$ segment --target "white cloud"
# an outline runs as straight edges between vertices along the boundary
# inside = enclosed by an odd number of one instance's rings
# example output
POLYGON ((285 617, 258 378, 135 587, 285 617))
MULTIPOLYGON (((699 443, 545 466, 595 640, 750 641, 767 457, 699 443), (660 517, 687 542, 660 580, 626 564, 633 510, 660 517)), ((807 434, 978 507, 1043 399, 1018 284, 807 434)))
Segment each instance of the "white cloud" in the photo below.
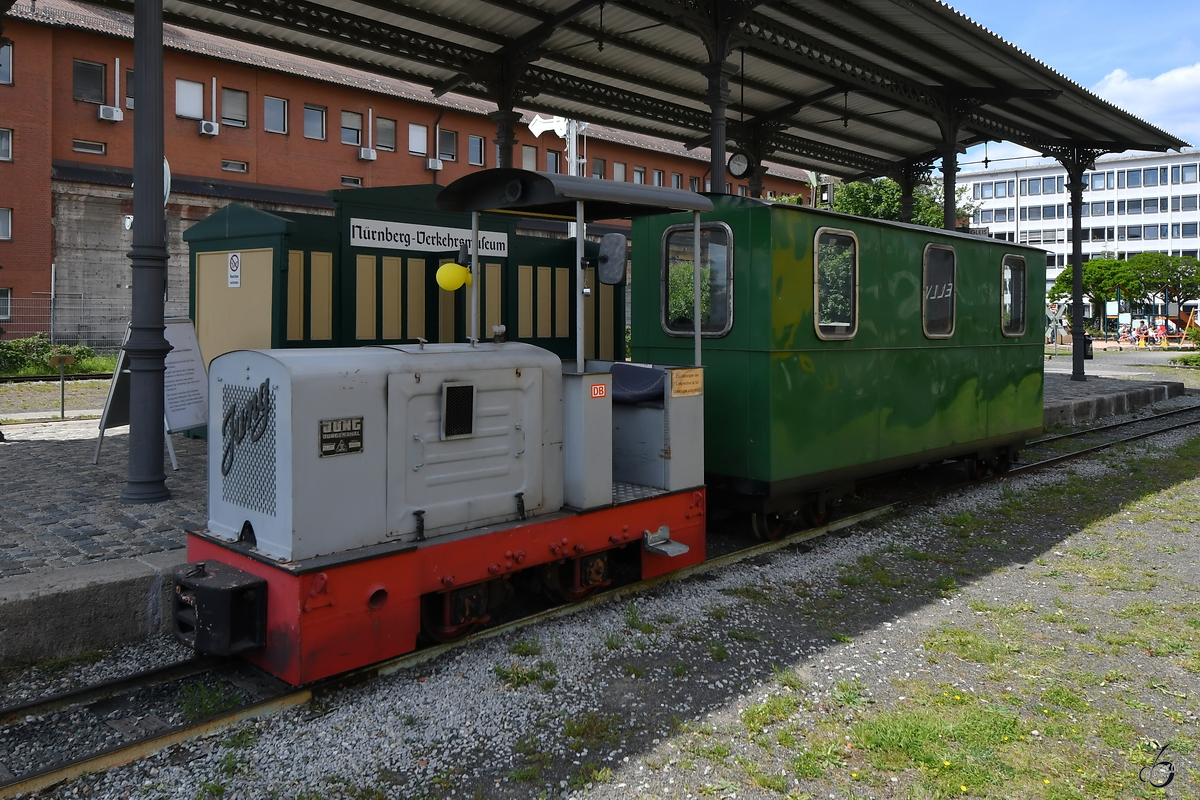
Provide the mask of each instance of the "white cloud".
POLYGON ((1152 78, 1134 78, 1123 69, 1116 69, 1104 77, 1093 89, 1095 93, 1121 108, 1195 145, 1200 145, 1200 63, 1176 68, 1152 78))

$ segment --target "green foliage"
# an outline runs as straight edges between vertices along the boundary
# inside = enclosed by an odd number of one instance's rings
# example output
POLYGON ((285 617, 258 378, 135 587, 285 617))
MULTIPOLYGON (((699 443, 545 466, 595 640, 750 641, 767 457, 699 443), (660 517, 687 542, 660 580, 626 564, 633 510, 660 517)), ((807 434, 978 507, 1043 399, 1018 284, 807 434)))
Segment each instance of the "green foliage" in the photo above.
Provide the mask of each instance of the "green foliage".
MULTIPOLYGON (((694 262, 690 260, 678 260, 672 259, 668 266, 668 299, 667 316, 668 324, 678 328, 690 328, 694 310, 694 262)), ((702 326, 709 320, 709 303, 711 292, 711 268, 702 266, 700 272, 701 314, 702 326)))
POLYGON ((0 373, 16 373, 22 371, 50 374, 49 360, 52 355, 71 355, 75 357, 76 364, 66 368, 66 372, 73 373, 83 371, 83 362, 94 359, 96 355, 92 349, 84 345, 52 345, 48 336, 41 332, 31 337, 4 341, 0 341, 0 373))
POLYGON ((848 325, 853 323, 855 291, 854 281, 855 249, 846 237, 823 234, 817 246, 819 324, 826 325, 837 323, 848 325))
MULTIPOLYGON (((843 213, 876 219, 896 221, 901 220, 901 202, 902 190, 899 183, 889 178, 881 178, 873 181, 849 183, 838 187, 834 193, 833 210, 843 213)), ((913 191, 913 223, 935 228, 942 228, 944 223, 942 203, 943 192, 941 184, 919 184, 913 191)), ((956 192, 956 212, 958 220, 969 219, 978 207, 969 202, 967 196, 968 187, 962 186, 956 192)))
MULTIPOLYGON (((1165 289, 1182 303, 1200 297, 1200 267, 1194 258, 1147 252, 1134 255, 1127 260, 1111 258, 1093 258, 1083 264, 1083 294, 1092 300, 1093 307, 1099 307, 1106 301, 1115 299, 1119 287, 1123 298, 1137 301, 1161 293, 1165 289)), ((1071 298, 1074 270, 1070 267, 1062 271, 1048 292, 1048 299, 1060 301, 1071 298)))
POLYGON ((180 696, 183 714, 193 721, 199 721, 234 709, 243 702, 243 695, 222 685, 212 686, 197 681, 182 685, 180 696))

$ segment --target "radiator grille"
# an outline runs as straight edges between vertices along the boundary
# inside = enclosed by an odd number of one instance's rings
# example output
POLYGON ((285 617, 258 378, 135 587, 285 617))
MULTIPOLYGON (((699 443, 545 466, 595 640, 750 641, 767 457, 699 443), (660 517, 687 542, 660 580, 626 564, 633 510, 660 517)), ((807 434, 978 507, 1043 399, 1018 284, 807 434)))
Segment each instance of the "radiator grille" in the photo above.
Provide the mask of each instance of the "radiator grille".
POLYGON ((444 384, 443 389, 443 439, 467 437, 473 435, 474 407, 475 386, 471 384, 444 384))
POLYGON ((235 386, 227 385, 223 386, 222 441, 222 498, 225 502, 272 516, 276 515, 276 398, 277 388, 264 381, 260 386, 235 386), (264 419, 255 418, 250 409, 257 409, 264 419))

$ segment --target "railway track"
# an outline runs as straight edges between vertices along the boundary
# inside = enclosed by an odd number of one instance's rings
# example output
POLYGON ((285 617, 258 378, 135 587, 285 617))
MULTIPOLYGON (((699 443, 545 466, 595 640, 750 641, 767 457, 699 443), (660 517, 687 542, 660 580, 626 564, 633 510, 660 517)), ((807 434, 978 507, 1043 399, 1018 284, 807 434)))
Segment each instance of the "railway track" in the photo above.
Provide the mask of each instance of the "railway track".
MULTIPOLYGON (((645 592, 656 586, 722 568, 891 514, 903 507, 928 501, 962 488, 961 481, 865 509, 820 526, 716 556, 703 563, 655 578, 629 583, 597 594, 579 603, 554 607, 481 630, 453 643, 440 644, 299 688, 290 687, 244 662, 236 660, 198 658, 0 709, 0 755, 8 750, 8 765, 0 757, 0 800, 41 791, 87 774, 120 766, 182 744, 227 730, 249 719, 270 715, 372 678, 391 674, 432 660, 449 651, 484 641, 543 621, 573 615, 623 596, 645 592), (24 748, 22 741, 62 728, 88 728, 112 729, 122 740, 111 743, 111 734, 85 754, 15 773, 10 766, 24 748), (228 697, 232 690, 241 694, 234 706, 202 716, 179 712, 189 692, 228 697)), ((1026 453, 1066 440, 1100 436, 1108 439, 1082 448, 1013 466, 1008 472, 991 479, 1048 468, 1125 443, 1200 424, 1200 405, 1043 438, 1027 444, 1026 453)), ((61 744, 78 748, 80 739, 96 741, 98 737, 69 732, 61 744)))

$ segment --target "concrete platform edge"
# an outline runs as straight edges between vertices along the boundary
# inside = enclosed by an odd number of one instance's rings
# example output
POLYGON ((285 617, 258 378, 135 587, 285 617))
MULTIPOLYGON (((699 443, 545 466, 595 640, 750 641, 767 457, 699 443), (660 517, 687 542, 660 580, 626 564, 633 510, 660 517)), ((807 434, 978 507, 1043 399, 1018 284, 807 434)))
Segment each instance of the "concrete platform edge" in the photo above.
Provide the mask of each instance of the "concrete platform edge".
POLYGON ((1181 382, 1164 381, 1160 382, 1137 382, 1126 391, 1045 404, 1044 410, 1044 428, 1049 429, 1056 426, 1070 426, 1082 424, 1102 417, 1125 414, 1154 403, 1185 394, 1185 385, 1181 382))
POLYGON ((10 577, 0 583, 0 666, 14 666, 55 658, 61 658, 143 639, 169 630, 171 622, 172 583, 171 574, 173 567, 186 561, 186 549, 181 549, 10 577))

